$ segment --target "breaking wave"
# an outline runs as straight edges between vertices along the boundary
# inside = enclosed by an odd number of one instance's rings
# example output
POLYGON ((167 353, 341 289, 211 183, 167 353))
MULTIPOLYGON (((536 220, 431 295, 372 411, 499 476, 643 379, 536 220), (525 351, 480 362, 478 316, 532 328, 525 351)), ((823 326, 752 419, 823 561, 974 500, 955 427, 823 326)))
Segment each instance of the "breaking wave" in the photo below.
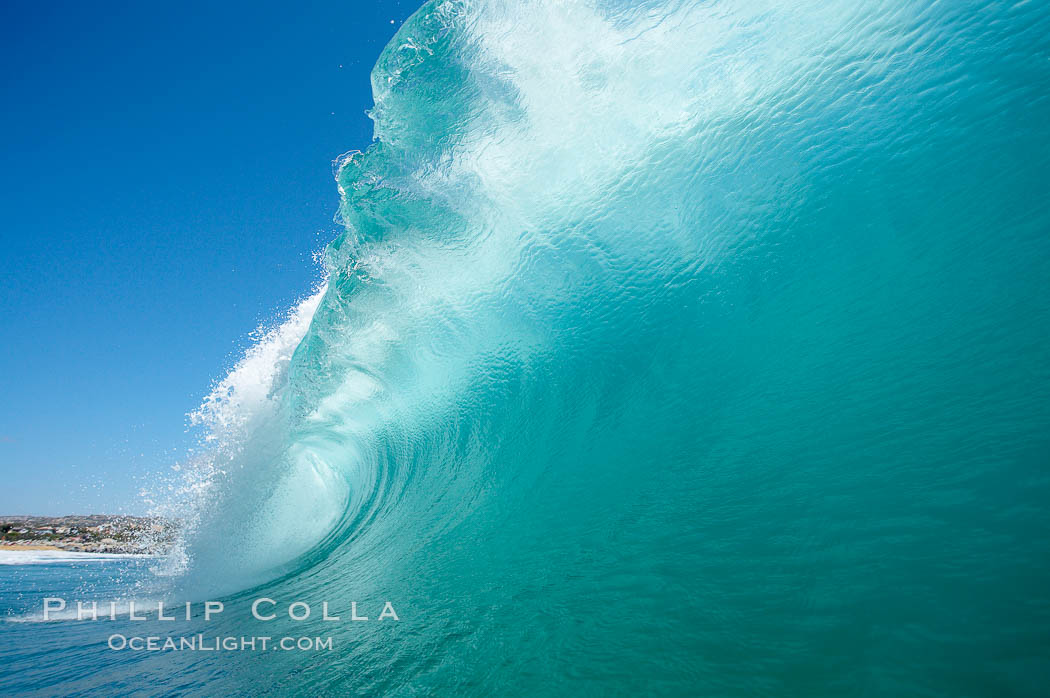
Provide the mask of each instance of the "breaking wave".
MULTIPOLYGON (((324 283, 256 344, 193 416, 207 436, 162 512, 185 521, 183 541, 170 562, 173 583, 202 595, 263 589, 276 598, 389 598, 401 603, 401 635, 374 629, 351 633, 340 668, 307 685, 318 691, 420 689, 471 693, 564 692, 575 686, 673 693, 705 685, 715 693, 783 693, 832 680, 845 691, 895 677, 897 694, 950 685, 951 658, 1038 637, 1047 624, 1045 541, 1050 377, 1044 351, 1049 336, 1050 14, 1045 3, 569 1, 443 0, 427 3, 386 47, 373 72, 375 144, 336 161, 344 232, 326 248, 324 283), (943 664, 917 678, 891 659, 926 652, 925 633, 939 633, 943 664), (965 599, 990 598, 988 609, 943 615, 945 588, 965 599), (994 591, 1012 580, 1035 599, 1023 613, 994 591), (1023 630, 988 630, 981 619, 994 607, 996 617, 1028 617, 1023 630)), ((280 685, 288 665, 252 664, 280 685)))

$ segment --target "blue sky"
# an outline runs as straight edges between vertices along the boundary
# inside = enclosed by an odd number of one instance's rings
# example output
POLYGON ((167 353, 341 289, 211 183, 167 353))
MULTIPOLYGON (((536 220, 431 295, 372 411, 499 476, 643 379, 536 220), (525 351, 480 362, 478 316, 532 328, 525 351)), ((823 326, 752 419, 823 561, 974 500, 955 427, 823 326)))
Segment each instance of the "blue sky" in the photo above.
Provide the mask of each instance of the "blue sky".
POLYGON ((0 163, 0 314, 0 514, 142 511, 136 494, 147 474, 169 468, 192 442, 185 416, 246 347, 250 331, 274 318, 311 287, 319 274, 312 257, 335 233, 336 192, 330 162, 341 153, 371 143, 369 72, 380 51, 419 2, 239 3, 93 3, 16 1, 0 4, 0 163))

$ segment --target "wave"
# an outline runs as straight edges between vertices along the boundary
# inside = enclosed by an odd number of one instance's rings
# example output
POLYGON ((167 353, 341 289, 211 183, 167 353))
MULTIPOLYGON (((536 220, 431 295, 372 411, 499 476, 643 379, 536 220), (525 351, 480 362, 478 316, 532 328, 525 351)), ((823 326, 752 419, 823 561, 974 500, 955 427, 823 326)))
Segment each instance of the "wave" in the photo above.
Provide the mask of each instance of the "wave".
POLYGON ((1040 3, 612 2, 438 0, 424 5, 385 48, 372 74, 376 143, 335 163, 344 232, 325 250, 325 282, 255 345, 195 414, 207 436, 166 509, 188 523, 170 574, 185 591, 399 598, 418 621, 404 649, 359 640, 351 665, 375 673, 382 652, 394 652, 398 669, 368 687, 457 686, 456 666, 478 687, 498 693, 514 676, 543 692, 590 679, 641 688, 628 669, 664 676, 671 693, 713 664, 732 681, 732 647, 748 646, 778 667, 774 643, 792 628, 813 648, 850 623, 879 624, 867 610, 885 601, 872 580, 892 581, 915 599, 930 599, 966 569, 976 594, 983 580, 1021 572, 1023 556, 1002 558, 992 506, 976 504, 991 482, 1010 482, 989 495, 1011 512, 1008 528, 1046 530, 1042 507, 1017 505, 1047 488, 1031 469, 1046 441, 1048 375, 1037 358, 1050 329, 1047 288, 1046 106, 1048 13, 1040 3), (498 673, 467 655, 505 643, 516 649, 498 673))

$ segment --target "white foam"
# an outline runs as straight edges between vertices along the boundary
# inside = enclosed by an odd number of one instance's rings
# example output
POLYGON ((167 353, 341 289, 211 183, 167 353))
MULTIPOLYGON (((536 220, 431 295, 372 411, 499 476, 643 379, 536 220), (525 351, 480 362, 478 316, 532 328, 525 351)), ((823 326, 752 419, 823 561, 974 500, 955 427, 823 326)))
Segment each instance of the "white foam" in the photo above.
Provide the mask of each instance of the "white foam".
POLYGON ((98 562, 133 559, 150 559, 152 555, 134 554, 96 553, 55 550, 20 550, 16 548, 0 550, 0 565, 25 565, 82 562, 98 562))
MULTIPOLYGON (((172 551, 165 555, 155 572, 161 576, 182 577, 192 564, 211 572, 194 576, 198 579, 222 578, 231 567, 246 575, 253 569, 269 569, 308 549, 328 530, 333 513, 323 517, 311 498, 306 506, 296 502, 283 519, 264 518, 275 523, 260 530, 256 514, 262 510, 277 478, 270 470, 280 470, 279 447, 281 440, 280 396, 294 352, 306 334, 327 287, 323 280, 311 295, 294 306, 280 323, 266 331, 259 329, 256 340, 225 378, 217 383, 198 409, 189 415, 192 424, 203 429, 201 448, 176 468, 178 474, 168 482, 161 481, 146 495, 156 503, 151 513, 179 522, 181 531, 172 551), (301 518, 307 505, 314 515, 306 523, 301 518), (255 537, 263 539, 265 543, 252 546, 255 537), (295 540, 287 541, 288 533, 295 533, 295 540)), ((285 491, 280 501, 287 501, 290 495, 285 491)))

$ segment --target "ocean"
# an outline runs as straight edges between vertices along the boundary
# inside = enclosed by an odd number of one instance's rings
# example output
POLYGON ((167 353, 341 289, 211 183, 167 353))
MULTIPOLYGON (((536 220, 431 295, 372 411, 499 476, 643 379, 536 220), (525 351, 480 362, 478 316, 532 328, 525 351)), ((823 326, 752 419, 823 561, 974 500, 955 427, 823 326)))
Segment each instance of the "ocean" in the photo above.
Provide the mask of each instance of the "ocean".
POLYGON ((380 695, 1042 696, 1050 684, 1050 9, 1046 2, 574 0, 434 0, 400 28, 372 70, 376 143, 336 162, 344 230, 325 250, 325 279, 247 352, 193 416, 203 440, 172 481, 157 484, 158 513, 184 522, 179 546, 164 559, 0 565, 0 694, 380 695), (116 619, 76 620, 69 613, 75 600, 118 600, 116 619), (190 607, 190 618, 131 620, 129 602, 190 607), (114 637, 201 638, 193 648, 135 649, 114 637), (241 647, 245 638, 293 638, 293 648, 241 647), (44 597, 67 600, 63 615, 43 621, 44 597), (203 650, 212 637, 236 637, 237 649, 203 650))

